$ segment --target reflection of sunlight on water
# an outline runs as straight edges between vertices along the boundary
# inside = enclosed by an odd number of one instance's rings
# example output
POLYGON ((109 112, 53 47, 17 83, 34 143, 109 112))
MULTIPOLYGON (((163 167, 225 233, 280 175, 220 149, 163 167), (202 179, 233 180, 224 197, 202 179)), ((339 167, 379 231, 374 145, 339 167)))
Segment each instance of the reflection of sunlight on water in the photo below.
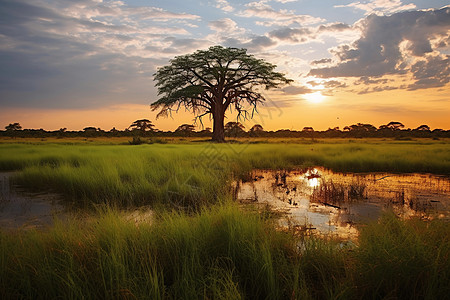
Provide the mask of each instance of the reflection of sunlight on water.
POLYGON ((354 238, 358 236, 357 224, 364 224, 379 217, 384 210, 393 210, 396 214, 405 218, 416 216, 420 217, 450 219, 450 178, 445 176, 438 176, 427 174, 400 174, 378 173, 357 174, 347 173, 337 173, 321 168, 314 168, 307 170, 293 171, 289 173, 282 173, 275 171, 265 171, 255 170, 253 174, 253 180, 246 182, 241 182, 236 193, 236 198, 243 203, 250 203, 269 204, 274 210, 284 214, 279 220, 281 227, 297 226, 304 229, 313 230, 318 234, 331 234, 346 238, 354 238), (350 191, 364 187, 364 197, 352 199, 348 196, 350 191), (332 195, 327 198, 314 197, 315 191, 322 186, 332 195), (341 198, 333 198, 333 187, 345 195, 341 198), (284 180, 280 182, 280 175, 284 180))
POLYGON ((320 185, 319 178, 310 178, 312 179, 308 179, 308 186, 314 188, 319 186, 320 185))
POLYGON ((318 169, 316 168, 314 168, 307 171, 307 172, 300 176, 299 177, 300 180, 302 180, 306 181, 308 187, 313 188, 318 187, 320 184, 320 180, 319 180, 321 176, 318 169))

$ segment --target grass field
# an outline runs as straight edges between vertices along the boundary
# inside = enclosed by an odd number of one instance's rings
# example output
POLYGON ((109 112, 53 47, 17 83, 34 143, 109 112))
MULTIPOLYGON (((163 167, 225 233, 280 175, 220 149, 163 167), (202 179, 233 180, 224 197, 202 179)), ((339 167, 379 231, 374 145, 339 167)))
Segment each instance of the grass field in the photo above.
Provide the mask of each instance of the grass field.
POLYGON ((242 213, 235 205, 219 205, 191 216, 175 213, 163 213, 151 224, 141 224, 137 226, 113 210, 105 211, 90 222, 73 221, 68 224, 59 223, 47 231, 23 231, 0 234, 0 298, 5 299, 73 299, 88 298, 105 299, 109 298, 132 299, 404 299, 445 299, 449 293, 450 265, 448 261, 450 253, 449 224, 443 222, 399 221, 394 215, 387 215, 379 222, 366 227, 361 234, 359 245, 342 245, 335 241, 295 236, 290 233, 276 231, 270 221, 256 214, 242 213))
POLYGON ((362 228, 360 238, 355 244, 279 231, 267 214, 241 211, 232 201, 231 184, 233 180, 247 177, 252 169, 288 169, 319 165, 338 171, 367 172, 375 171, 450 174, 450 147, 446 141, 323 140, 319 141, 300 140, 294 143, 281 140, 266 142, 215 144, 185 140, 164 144, 126 145, 122 142, 112 144, 102 141, 30 141, 0 143, 0 171, 17 171, 13 180, 31 189, 57 191, 82 208, 98 207, 92 218, 59 222, 47 230, 32 230, 0 231, 0 298, 5 299, 93 298, 150 299, 382 299, 444 299, 450 292, 450 226, 444 221, 400 220, 389 214, 377 222, 362 228), (151 224, 128 221, 120 208, 150 205, 158 208, 151 224))
POLYGON ((254 144, 243 143, 223 144, 200 143, 194 142, 179 144, 157 144, 133 146, 129 145, 79 144, 72 145, 47 143, 41 144, 0 144, 0 169, 5 171, 20 170, 13 179, 19 183, 30 188, 39 189, 51 189, 83 204, 111 202, 123 206, 173 202, 179 206, 200 207, 204 204, 211 204, 230 195, 230 183, 237 178, 243 178, 253 169, 288 169, 319 165, 341 172, 419 172, 441 174, 450 174, 450 145, 441 141, 433 143, 428 140, 415 142, 380 141, 368 143, 364 141, 358 142, 327 141, 311 144, 260 143, 254 144))

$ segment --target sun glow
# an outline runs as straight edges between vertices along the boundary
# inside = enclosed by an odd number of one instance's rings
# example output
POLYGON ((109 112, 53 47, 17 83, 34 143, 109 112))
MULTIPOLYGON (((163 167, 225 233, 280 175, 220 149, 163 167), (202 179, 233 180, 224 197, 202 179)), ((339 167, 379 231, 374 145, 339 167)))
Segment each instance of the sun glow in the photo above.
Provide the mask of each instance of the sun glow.
POLYGON ((323 94, 319 91, 316 92, 304 95, 303 97, 309 102, 317 104, 317 103, 321 103, 326 97, 327 96, 321 95, 323 94))

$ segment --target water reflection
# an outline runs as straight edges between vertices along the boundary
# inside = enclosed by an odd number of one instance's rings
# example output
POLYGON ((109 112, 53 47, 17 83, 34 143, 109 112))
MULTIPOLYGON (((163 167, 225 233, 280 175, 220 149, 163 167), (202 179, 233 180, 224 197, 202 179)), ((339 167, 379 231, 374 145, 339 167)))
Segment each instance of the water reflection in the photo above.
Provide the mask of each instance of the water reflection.
POLYGON ((12 173, 4 172, 0 172, 0 228, 6 229, 19 228, 34 228, 47 226, 53 223, 54 216, 57 215, 60 219, 66 217, 66 213, 63 206, 60 203, 60 196, 49 193, 31 193, 20 190, 19 188, 11 185, 9 181, 12 173))
POLYGON ((308 179, 308 186, 311 187, 318 187, 320 183, 318 178, 310 178, 312 179, 308 179))
POLYGON ((426 218, 449 218, 450 212, 450 177, 425 174, 398 174, 376 173, 359 174, 347 173, 335 173, 323 168, 310 169, 290 172, 270 171, 254 171, 250 182, 239 182, 236 186, 236 198, 243 203, 268 204, 276 210, 282 212, 284 216, 279 221, 281 226, 308 228, 324 234, 335 234, 345 238, 357 237, 358 232, 354 226, 378 218, 385 209, 391 209, 397 214, 405 218, 415 216, 426 218))

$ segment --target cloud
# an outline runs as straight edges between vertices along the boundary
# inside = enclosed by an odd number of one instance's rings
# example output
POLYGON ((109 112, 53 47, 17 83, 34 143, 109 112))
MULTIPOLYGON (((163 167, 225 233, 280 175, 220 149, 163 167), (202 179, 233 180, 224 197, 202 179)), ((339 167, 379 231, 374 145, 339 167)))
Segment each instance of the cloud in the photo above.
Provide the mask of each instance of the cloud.
POLYGON ((268 37, 263 35, 255 35, 243 40, 242 39, 230 38, 225 38, 221 41, 223 45, 229 47, 241 48, 245 48, 251 52, 258 52, 277 45, 277 43, 268 37))
POLYGON ((316 60, 312 61, 311 64, 312 65, 330 64, 332 61, 332 59, 330 58, 322 58, 324 59, 316 60))
POLYGON ((314 92, 320 91, 322 95, 327 96, 332 96, 334 92, 347 87, 349 86, 344 82, 343 82, 336 80, 323 80, 319 81, 308 81, 307 84, 308 84, 314 88, 317 88, 311 91, 314 92))
POLYGON ((330 50, 338 64, 321 68, 314 68, 310 71, 310 75, 324 78, 341 77, 379 77, 387 75, 401 75, 412 74, 416 82, 416 88, 439 86, 448 82, 448 68, 439 68, 439 64, 445 64, 448 58, 440 54, 438 48, 432 45, 431 40, 443 40, 448 37, 450 30, 450 7, 440 9, 424 11, 412 11, 396 13, 390 16, 382 16, 370 15, 358 24, 362 31, 362 36, 352 44, 343 44, 330 50))
POLYGON ((276 38, 283 41, 287 41, 291 43, 303 43, 308 41, 312 39, 313 37, 313 33, 311 29, 307 28, 296 28, 282 27, 284 28, 277 29, 270 32, 268 33, 269 37, 276 38))
POLYGON ((299 15, 291 10, 287 10, 283 9, 278 11, 274 9, 264 1, 258 2, 253 2, 246 4, 246 9, 238 14, 242 17, 266 19, 269 21, 257 21, 256 24, 269 27, 274 25, 279 26, 288 26, 294 24, 302 26, 302 25, 315 24, 324 21, 324 19, 307 15, 299 15))
POLYGON ((228 1, 224 0, 216 0, 216 8, 218 8, 226 12, 230 12, 234 11, 234 8, 230 5, 228 1))
POLYGON ((153 7, 130 7, 119 1, 78 1, 52 0, 42 1, 2 0, 0 4, 0 82, 0 105, 5 107, 73 108, 96 107, 118 103, 150 103, 151 97, 157 98, 152 85, 152 75, 158 66, 166 63, 168 58, 210 45, 209 41, 193 38, 185 28, 193 26, 200 20, 200 16, 184 13, 175 13, 153 7))
POLYGON ((218 20, 212 21, 208 23, 210 29, 215 31, 216 32, 221 34, 225 34, 229 36, 240 35, 244 33, 245 33, 245 29, 241 28, 238 27, 236 22, 229 18, 223 18, 218 20))
POLYGON ((381 86, 369 87, 359 91, 355 91, 356 93, 360 95, 377 92, 387 91, 394 90, 402 88, 405 88, 405 86, 391 86, 383 85, 381 86))
POLYGON ((286 44, 298 44, 321 40, 323 36, 327 35, 338 39, 337 33, 347 31, 353 31, 354 29, 349 25, 342 23, 333 23, 331 24, 326 24, 314 27, 300 27, 294 28, 286 26, 270 31, 267 35, 272 38, 274 38, 286 44))
POLYGON ((360 1, 351 3, 346 5, 336 5, 335 8, 341 8, 348 7, 357 9, 365 11, 366 15, 374 14, 383 15, 387 13, 391 13, 390 14, 406 10, 411 10, 416 8, 416 5, 412 3, 404 5, 401 0, 375 0, 365 3, 361 3, 360 1))
POLYGON ((413 75, 414 83, 408 86, 408 90, 414 90, 426 88, 437 87, 442 87, 449 83, 450 79, 450 55, 440 56, 429 56, 424 59, 417 62, 411 66, 411 71, 413 75))
POLYGON ((317 33, 326 32, 339 32, 352 29, 352 26, 349 25, 344 23, 339 22, 337 23, 328 24, 324 25, 320 25, 317 31, 319 32, 317 33))
POLYGON ((205 38, 211 41, 217 42, 223 45, 228 47, 245 48, 252 52, 258 52, 275 46, 278 44, 273 40, 265 35, 247 34, 247 30, 238 26, 236 22, 229 18, 223 18, 218 20, 212 21, 208 23, 209 28, 215 32, 205 38))
POLYGON ((385 78, 379 79, 371 79, 370 77, 364 76, 362 77, 356 81, 355 82, 354 84, 357 85, 364 84, 362 85, 379 84, 386 84, 390 81, 393 81, 385 78))
POLYGON ((205 40, 190 38, 184 38, 168 37, 163 40, 168 43, 163 49, 159 51, 173 55, 177 55, 192 52, 201 48, 205 48, 212 45, 209 41, 205 40))
POLYGON ((347 87, 347 85, 346 83, 335 80, 331 80, 329 81, 325 81, 323 84, 325 88, 343 88, 347 87))
POLYGON ((289 86, 284 88, 281 90, 285 93, 283 94, 292 95, 297 95, 308 94, 314 92, 314 90, 304 86, 289 86))
POLYGON ((273 0, 273 1, 285 4, 286 3, 296 2, 299 0, 273 0))

